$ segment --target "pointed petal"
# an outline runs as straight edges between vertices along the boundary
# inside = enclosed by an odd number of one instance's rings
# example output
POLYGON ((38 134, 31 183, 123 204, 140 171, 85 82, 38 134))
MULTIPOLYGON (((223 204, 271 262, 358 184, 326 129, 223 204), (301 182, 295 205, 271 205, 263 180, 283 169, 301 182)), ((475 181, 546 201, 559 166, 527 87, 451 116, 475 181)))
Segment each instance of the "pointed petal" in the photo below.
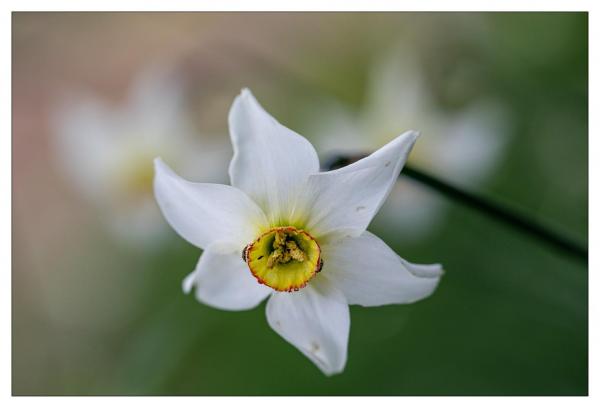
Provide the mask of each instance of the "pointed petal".
POLYGON ((409 271, 412 274, 416 277, 423 278, 435 279, 439 278, 443 275, 444 271, 442 265, 437 263, 435 264, 417 264, 411 263, 403 259, 400 259, 404 265, 409 271))
POLYGON ((272 329, 297 348, 315 364, 328 376, 342 372, 345 367, 350 324, 349 308, 341 292, 337 290, 323 279, 318 282, 313 282, 298 292, 289 293, 277 292, 268 301, 266 311, 268 321, 272 329))
POLYGON ((224 310, 236 311, 254 308, 272 292, 270 288, 257 282, 241 258, 241 254, 236 245, 216 243, 210 245, 202 254, 195 270, 185 278, 182 285, 185 293, 189 293, 195 286, 196 290, 195 296, 199 301, 212 307, 224 310))
POLYGON ((341 169, 320 173, 310 176, 306 195, 303 200, 308 209, 304 211, 309 214, 307 229, 318 236, 326 234, 334 230, 354 230, 356 236, 364 231, 387 197, 393 186, 399 174, 418 135, 416 131, 408 131, 367 157, 341 169))
POLYGON ((229 116, 229 123, 234 152, 229 171, 232 185, 247 193, 266 213, 271 221, 277 222, 284 214, 289 214, 294 205, 297 193, 306 182, 309 175, 318 172, 319 164, 317 155, 312 145, 303 137, 280 124, 261 107, 249 90, 245 89, 234 101, 229 116))
POLYGON ((195 269, 194 271, 190 273, 186 276, 182 282, 182 289, 185 294, 189 294, 193 289, 197 278, 197 274, 195 269))
POLYGON ((324 263, 323 272, 344 294, 349 303, 365 306, 377 306, 389 304, 402 304, 415 302, 429 296, 436 288, 443 270, 440 264, 424 265, 412 264, 402 259, 378 237, 367 231, 358 237, 347 237, 337 242, 333 242, 322 246, 324 263))
POLYGON ((198 247, 205 248, 211 243, 217 241, 235 242, 240 245, 240 250, 258 235, 260 227, 266 225, 266 219, 261 209, 247 196, 240 190, 226 185, 202 183, 192 183, 181 178, 159 159, 155 159, 155 175, 154 186, 156 198, 164 216, 172 227, 185 239, 198 247))

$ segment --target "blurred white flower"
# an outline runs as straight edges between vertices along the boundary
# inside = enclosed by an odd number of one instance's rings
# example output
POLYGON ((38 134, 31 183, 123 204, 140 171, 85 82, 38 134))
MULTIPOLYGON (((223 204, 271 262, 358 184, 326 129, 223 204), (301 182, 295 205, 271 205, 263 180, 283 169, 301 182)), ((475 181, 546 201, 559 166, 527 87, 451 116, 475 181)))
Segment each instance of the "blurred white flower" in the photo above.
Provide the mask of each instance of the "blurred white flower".
MULTIPOLYGON (((320 112, 319 119, 310 118, 306 129, 314 138, 315 145, 325 153, 356 153, 369 152, 392 139, 397 128, 419 128, 423 136, 411 155, 408 162, 418 168, 440 176, 447 180, 472 188, 485 180, 498 163, 506 143, 506 118, 500 106, 489 100, 475 102, 458 113, 448 113, 438 108, 435 99, 426 85, 418 59, 412 51, 402 48, 388 53, 375 63, 370 73, 365 103, 362 109, 357 113, 334 101, 324 102, 323 106, 313 107, 310 112, 320 112)), ((401 179, 394 188, 386 205, 382 209, 382 216, 386 224, 394 228, 401 228, 404 233, 398 235, 403 239, 420 239, 433 230, 443 214, 443 202, 424 188, 411 180, 401 179)))
POLYGON ((77 95, 61 107, 54 117, 55 145, 57 159, 67 178, 77 190, 97 208, 105 213, 105 221, 113 232, 126 243, 139 247, 159 242, 169 231, 157 207, 152 193, 153 159, 158 155, 173 160, 184 174, 208 181, 221 181, 231 149, 216 138, 196 137, 187 116, 184 104, 183 83, 175 77, 174 73, 162 67, 155 66, 141 73, 134 81, 124 102, 118 105, 100 99, 94 95, 77 95))
POLYGON ((373 306, 414 302, 428 296, 435 290, 442 272, 441 264, 415 265, 402 259, 380 239, 365 230, 389 194, 417 137, 416 131, 406 132, 366 158, 335 171, 319 172, 319 162, 313 146, 303 137, 281 125, 264 110, 247 89, 235 101, 228 117, 234 153, 229 170, 232 185, 193 183, 181 178, 158 158, 155 163, 155 195, 166 219, 183 238, 204 250, 195 270, 183 282, 184 291, 189 292, 195 287, 197 300, 214 307, 227 310, 251 309, 269 296, 266 309, 267 319, 272 329, 296 347, 327 375, 342 372, 345 366, 350 325, 349 304, 373 306))

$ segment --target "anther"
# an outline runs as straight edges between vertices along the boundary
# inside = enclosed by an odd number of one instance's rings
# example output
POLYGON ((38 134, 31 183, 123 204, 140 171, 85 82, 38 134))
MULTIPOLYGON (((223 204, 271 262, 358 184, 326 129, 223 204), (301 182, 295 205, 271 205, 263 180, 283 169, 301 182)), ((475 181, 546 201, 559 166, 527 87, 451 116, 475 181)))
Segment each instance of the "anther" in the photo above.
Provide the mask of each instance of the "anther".
POLYGON ((275 227, 265 232, 243 249, 242 259, 247 263, 251 273, 255 276, 258 282, 266 285, 278 291, 297 291, 306 285, 322 267, 321 252, 317 241, 308 233, 291 226, 285 227, 275 227))

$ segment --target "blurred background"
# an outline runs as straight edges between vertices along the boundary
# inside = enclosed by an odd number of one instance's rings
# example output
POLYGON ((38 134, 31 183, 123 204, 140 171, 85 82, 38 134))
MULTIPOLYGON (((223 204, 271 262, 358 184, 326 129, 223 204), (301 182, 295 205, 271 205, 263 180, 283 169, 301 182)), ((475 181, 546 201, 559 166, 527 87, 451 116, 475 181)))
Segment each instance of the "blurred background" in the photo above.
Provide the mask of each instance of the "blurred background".
POLYGON ((13 13, 12 258, 12 392, 20 395, 586 395, 588 379, 588 304, 587 265, 402 177, 370 228, 406 259, 419 263, 442 262, 447 272, 433 296, 416 304, 371 308, 351 307, 352 323, 347 367, 342 374, 327 379, 311 362, 267 326, 263 305, 252 311, 232 313, 215 310, 182 293, 181 281, 194 267, 201 251, 176 236, 157 211, 151 191, 153 157, 159 155, 190 180, 228 183, 227 168, 231 153, 226 120, 229 106, 242 87, 249 87, 266 109, 282 123, 306 136, 318 149, 322 162, 335 152, 372 151, 410 127, 423 131, 409 163, 452 183, 506 203, 587 245, 588 197, 587 13, 13 13))

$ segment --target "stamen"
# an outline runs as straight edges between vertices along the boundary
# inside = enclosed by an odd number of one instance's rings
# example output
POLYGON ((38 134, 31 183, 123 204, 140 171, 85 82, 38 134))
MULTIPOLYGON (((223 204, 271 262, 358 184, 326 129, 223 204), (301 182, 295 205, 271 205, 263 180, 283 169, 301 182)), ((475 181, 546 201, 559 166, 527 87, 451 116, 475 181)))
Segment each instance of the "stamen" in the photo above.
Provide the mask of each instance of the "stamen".
POLYGON ((273 268, 274 265, 287 263, 293 260, 295 261, 302 262, 306 260, 306 254, 300 249, 295 241, 285 231, 276 231, 273 246, 274 251, 269 255, 267 263, 267 268, 273 268))
POLYGON ((280 291, 292 291, 304 287, 307 283, 322 267, 322 261, 320 257, 320 248, 314 238, 304 231, 291 227, 276 227, 263 234, 245 248, 242 258, 247 262, 251 271, 258 281, 280 291))

